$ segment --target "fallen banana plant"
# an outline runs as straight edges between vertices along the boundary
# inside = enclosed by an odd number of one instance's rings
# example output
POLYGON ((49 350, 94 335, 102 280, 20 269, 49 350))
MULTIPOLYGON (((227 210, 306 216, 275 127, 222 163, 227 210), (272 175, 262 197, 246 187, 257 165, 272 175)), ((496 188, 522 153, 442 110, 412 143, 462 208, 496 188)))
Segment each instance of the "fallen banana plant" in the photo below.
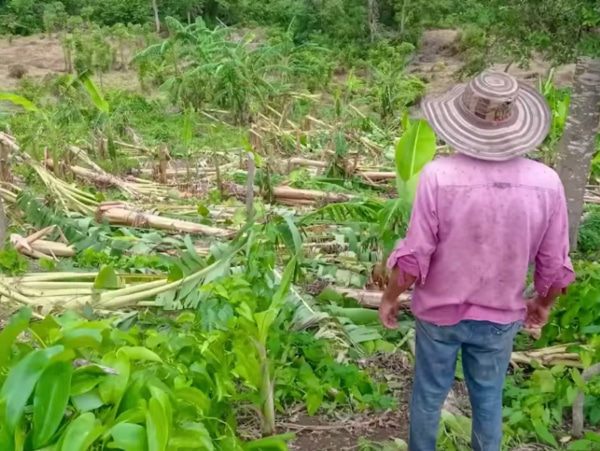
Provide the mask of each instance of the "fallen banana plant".
POLYGON ((528 351, 513 352, 511 358, 511 365, 516 366, 522 364, 530 366, 534 361, 546 366, 553 366, 562 365, 570 367, 583 368, 583 363, 581 362, 579 354, 574 352, 568 352, 568 348, 576 345, 575 342, 574 344, 564 345, 560 345, 539 349, 528 351))
POLYGON ((65 212, 71 211, 80 213, 87 216, 92 216, 97 208, 98 204, 96 197, 92 194, 82 190, 71 184, 69 184, 53 175, 46 169, 34 161, 30 160, 29 162, 53 196, 62 206, 65 212))
MULTIPOLYGON (((376 290, 355 289, 342 287, 329 286, 340 294, 356 299, 363 307, 373 309, 378 309, 381 302, 383 292, 376 290)), ((513 364, 523 363, 531 365, 531 361, 545 354, 539 354, 535 351, 525 353, 513 353, 513 364)), ((399 300, 401 309, 409 309, 412 296, 411 291, 400 295, 399 300)), ((522 332, 530 336, 534 339, 539 339, 541 335, 541 329, 522 329, 522 332)), ((569 363, 574 359, 579 360, 579 355, 570 353, 567 355, 563 354, 562 357, 566 359, 566 365, 573 366, 578 366, 569 363)), ((558 355, 549 355, 546 357, 551 360, 558 359, 558 355)), ((541 363, 548 363, 542 359, 541 363)))
MULTIPOLYGON (((277 186, 273 188, 273 196, 276 201, 291 206, 310 206, 319 202, 324 204, 346 202, 357 197, 351 194, 337 193, 330 193, 316 190, 300 189, 293 188, 286 186, 277 186)), ((231 195, 241 200, 246 199, 246 188, 240 185, 230 184, 226 187, 231 195)), ((255 194, 259 194, 258 189, 254 189, 255 194)))
POLYGON ((95 215, 98 222, 102 222, 103 218, 113 225, 123 225, 140 228, 150 228, 197 235, 206 235, 215 237, 228 238, 234 236, 236 232, 231 230, 218 228, 187 221, 173 219, 163 217, 149 213, 136 211, 130 206, 122 202, 104 202, 99 204, 95 215))
MULTIPOLYGON (((76 165, 70 165, 65 167, 80 179, 95 185, 116 187, 128 197, 157 197, 164 198, 169 196, 170 190, 163 186, 147 181, 140 183, 121 179, 105 171, 91 160, 83 150, 76 147, 70 147, 71 152, 79 159, 91 168, 88 168, 76 165)), ((47 155, 45 161, 45 165, 54 171, 54 161, 47 155)))
MULTIPOLYGON (((378 309, 381 301, 382 291, 372 290, 365 290, 348 288, 331 286, 337 292, 351 298, 355 299, 364 307, 374 309, 378 309)), ((399 299, 402 308, 408 308, 412 297, 411 293, 402 293, 399 299)))
POLYGON ((186 298, 193 293, 197 293, 200 286, 217 278, 228 274, 231 259, 238 250, 234 249, 222 258, 207 266, 177 280, 170 280, 167 275, 149 276, 116 273, 111 267, 104 267, 98 272, 76 273, 78 272, 34 273, 13 277, 0 277, 0 303, 12 304, 14 303, 32 307, 44 316, 52 312, 70 310, 78 310, 87 305, 98 311, 108 311, 138 307, 162 307, 168 309, 180 309, 186 307, 186 298), (166 306, 165 297, 169 300, 166 306))
POLYGON ((74 248, 64 243, 44 240, 42 239, 57 229, 56 226, 49 226, 26 237, 16 234, 11 234, 10 240, 16 250, 26 256, 38 259, 49 259, 58 261, 58 257, 71 257, 75 256, 75 252, 74 248))

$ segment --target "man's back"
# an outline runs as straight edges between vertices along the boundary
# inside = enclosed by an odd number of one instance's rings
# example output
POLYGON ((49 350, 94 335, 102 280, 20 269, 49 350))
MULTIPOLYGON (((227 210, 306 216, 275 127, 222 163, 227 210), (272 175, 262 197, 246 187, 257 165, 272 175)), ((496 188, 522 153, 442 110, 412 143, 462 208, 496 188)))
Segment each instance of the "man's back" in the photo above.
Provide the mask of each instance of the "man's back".
POLYGON ((466 319, 508 323, 524 318, 525 312, 523 293, 529 264, 536 263, 536 287, 540 293, 561 277, 561 272, 571 273, 568 257, 567 221, 563 187, 556 173, 547 166, 525 158, 518 158, 503 162, 489 162, 459 155, 431 161, 423 171, 406 242, 413 247, 419 261, 420 282, 415 288, 412 309, 417 318, 441 325, 450 325, 466 319))

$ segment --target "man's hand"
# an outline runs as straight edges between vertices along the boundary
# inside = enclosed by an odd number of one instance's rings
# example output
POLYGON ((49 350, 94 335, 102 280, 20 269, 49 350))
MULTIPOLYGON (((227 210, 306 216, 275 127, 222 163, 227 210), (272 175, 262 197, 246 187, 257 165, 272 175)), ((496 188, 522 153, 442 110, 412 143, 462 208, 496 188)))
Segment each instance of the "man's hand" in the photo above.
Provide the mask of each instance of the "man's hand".
POLYGON ((379 317, 382 323, 386 328, 391 329, 398 329, 398 315, 400 306, 397 297, 395 298, 387 296, 384 294, 381 301, 379 308, 379 317))
POLYGON ((547 322, 549 317, 550 309, 549 307, 545 307, 538 297, 526 303, 527 310, 524 325, 525 329, 539 329, 543 327, 547 322))

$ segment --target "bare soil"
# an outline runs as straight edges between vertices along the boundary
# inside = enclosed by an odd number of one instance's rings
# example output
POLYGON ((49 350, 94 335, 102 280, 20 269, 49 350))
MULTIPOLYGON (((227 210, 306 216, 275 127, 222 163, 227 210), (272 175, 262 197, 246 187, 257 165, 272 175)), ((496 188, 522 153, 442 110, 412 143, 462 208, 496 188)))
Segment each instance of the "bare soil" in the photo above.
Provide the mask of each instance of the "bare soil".
MULTIPOLYGON (((26 75, 40 80, 48 74, 65 73, 65 63, 60 40, 56 37, 50 37, 43 35, 36 36, 15 38, 10 44, 6 39, 0 40, 0 60, 3 64, 0 68, 0 91, 10 91, 17 85, 18 79, 10 75, 15 66, 22 66, 26 75)), ((457 82, 456 73, 466 64, 457 51, 457 43, 461 32, 456 30, 429 30, 424 33, 419 52, 409 68, 409 72, 422 77, 428 81, 428 94, 435 95, 445 91, 457 82)), ((533 83, 537 82, 538 77, 544 77, 552 66, 548 63, 537 58, 532 61, 527 69, 522 69, 513 64, 508 71, 519 78, 533 83)), ((137 82, 131 71, 114 71, 103 76, 103 84, 110 86, 137 89, 137 82)), ((571 86, 574 72, 574 64, 557 67, 555 74, 555 83, 560 87, 571 86)), ((494 65, 494 69, 505 70, 506 63, 494 65)))
MULTIPOLYGON (((465 62, 458 49, 458 44, 462 31, 443 29, 441 30, 429 30, 424 32, 419 48, 419 51, 409 69, 412 74, 422 76, 428 80, 428 94, 436 95, 445 91, 457 82, 456 74, 464 66, 465 62)), ((511 65, 508 72, 518 78, 527 82, 536 83, 538 79, 546 77, 552 65, 536 56, 529 64, 529 68, 520 68, 515 64, 511 65)), ((572 86, 575 64, 559 66, 555 70, 554 81, 557 87, 567 87, 572 86)), ((492 65, 492 69, 503 71, 507 68, 507 62, 492 65)))
MULTIPOLYGON (((43 35, 14 38, 11 44, 5 39, 0 39, 0 60, 2 64, 0 68, 0 91, 11 91, 17 86, 19 79, 14 77, 14 68, 20 66, 24 71, 24 76, 40 80, 50 74, 56 74, 65 73, 65 61, 60 39, 43 35)), ((137 89, 137 77, 130 71, 112 71, 111 73, 103 75, 103 84, 120 88, 137 89)))
POLYGON ((369 371, 376 380, 387 383, 393 391, 399 407, 393 411, 362 413, 341 413, 337 419, 331 416, 309 417, 302 415, 293 415, 280 423, 281 429, 296 433, 297 437, 290 447, 291 450, 302 451, 337 451, 356 450, 360 440, 364 439, 373 442, 383 442, 397 439, 408 440, 408 401, 412 384, 412 366, 407 357, 401 353, 395 354, 382 354, 371 357, 360 362, 362 367, 369 371))

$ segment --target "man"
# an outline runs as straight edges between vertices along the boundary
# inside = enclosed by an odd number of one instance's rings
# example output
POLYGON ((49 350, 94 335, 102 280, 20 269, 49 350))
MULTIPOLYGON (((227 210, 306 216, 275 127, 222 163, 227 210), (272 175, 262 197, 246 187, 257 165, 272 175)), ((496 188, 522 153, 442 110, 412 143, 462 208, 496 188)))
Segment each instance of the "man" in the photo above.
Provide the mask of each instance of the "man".
POLYGON ((475 451, 500 451, 502 437, 502 393, 515 335, 523 325, 530 328, 542 327, 556 298, 575 278, 569 254, 567 213, 563 187, 557 173, 544 165, 521 156, 542 144, 550 128, 551 114, 543 96, 506 73, 485 71, 466 85, 459 85, 441 98, 422 102, 424 113, 431 127, 458 154, 430 162, 421 172, 407 236, 397 245, 388 262, 392 276, 383 296, 379 312, 383 325, 392 329, 397 327, 398 296, 415 284, 411 307, 416 320, 416 347, 414 383, 410 409, 410 451, 435 451, 441 408, 453 383, 458 352, 462 351, 462 364, 472 407, 472 446, 475 451), (523 296, 528 268, 535 263, 534 282, 538 297, 526 303, 523 296))

